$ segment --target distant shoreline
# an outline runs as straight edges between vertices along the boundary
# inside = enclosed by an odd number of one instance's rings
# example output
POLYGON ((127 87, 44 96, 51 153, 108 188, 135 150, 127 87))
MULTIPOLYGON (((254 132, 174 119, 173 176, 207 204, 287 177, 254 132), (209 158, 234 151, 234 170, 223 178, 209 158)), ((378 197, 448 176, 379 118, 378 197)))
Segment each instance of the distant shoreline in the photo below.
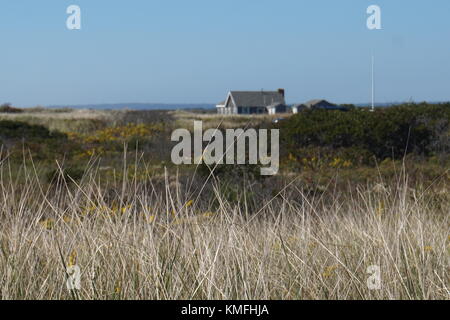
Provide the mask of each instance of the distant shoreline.
POLYGON ((166 110, 189 109, 213 109, 217 106, 214 104, 203 103, 193 104, 185 104, 153 103, 112 103, 110 104, 97 104, 75 105, 59 105, 45 106, 46 108, 55 109, 67 108, 74 109, 82 109, 111 110, 121 110, 125 109, 132 110, 166 110))
MULTIPOLYGON (((27 109, 41 108, 56 109, 81 109, 104 110, 132 110, 136 111, 153 110, 167 111, 174 110, 207 110, 211 111, 216 109, 216 104, 206 103, 162 103, 105 103, 103 104, 94 104, 72 105, 51 105, 47 106, 41 105, 23 107, 15 106, 16 108, 27 109)), ((446 101, 426 101, 422 102, 412 101, 397 102, 375 103, 375 107, 381 108, 404 104, 419 104, 423 103, 434 104, 440 104, 449 103, 450 100, 446 101)), ((359 107, 366 108, 372 105, 369 103, 342 103, 337 105, 347 106, 352 105, 359 107)), ((7 103, 3 104, 13 106, 12 104, 7 103)), ((289 103, 288 106, 294 105, 294 103, 289 103)))
MULTIPOLYGON (((84 109, 107 110, 175 110, 184 109, 182 110, 203 109, 215 109, 217 105, 209 103, 192 103, 188 104, 164 103, 113 103, 109 104, 97 104, 75 105, 58 105, 44 106, 45 108, 54 109, 60 109, 64 108, 75 109, 84 109)), ((409 102, 388 102, 384 103, 375 103, 375 107, 386 107, 403 104, 409 102)), ((358 107, 369 107, 372 105, 369 103, 356 103, 355 106, 358 107)), ((426 103, 435 104, 445 103, 448 101, 440 101, 436 102, 428 102, 426 103)), ((413 103, 422 103, 420 102, 410 102, 413 103)), ((287 105, 294 105, 291 103, 287 105)))

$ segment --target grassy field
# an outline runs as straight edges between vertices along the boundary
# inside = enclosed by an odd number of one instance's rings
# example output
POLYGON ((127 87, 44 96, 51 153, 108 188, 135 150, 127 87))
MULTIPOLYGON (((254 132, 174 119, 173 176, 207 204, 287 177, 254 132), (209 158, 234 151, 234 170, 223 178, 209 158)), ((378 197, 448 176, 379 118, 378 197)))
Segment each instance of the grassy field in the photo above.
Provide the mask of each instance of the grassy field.
POLYGON ((272 116, 251 117, 241 116, 226 118, 204 113, 180 111, 136 111, 48 110, 37 109, 24 112, 0 114, 3 141, 0 158, 0 299, 446 299, 450 299, 450 173, 446 156, 442 153, 419 157, 412 154, 399 159, 386 159, 371 165, 348 164, 347 159, 324 160, 288 154, 284 156, 279 176, 256 180, 245 168, 237 173, 235 168, 219 176, 194 166, 176 167, 170 163, 168 137, 174 128, 188 126, 195 119, 204 120, 204 127, 244 127, 271 126, 272 116), (67 267, 79 266, 81 273, 80 290, 67 290, 67 267), (21 132, 20 140, 10 132, 21 132))

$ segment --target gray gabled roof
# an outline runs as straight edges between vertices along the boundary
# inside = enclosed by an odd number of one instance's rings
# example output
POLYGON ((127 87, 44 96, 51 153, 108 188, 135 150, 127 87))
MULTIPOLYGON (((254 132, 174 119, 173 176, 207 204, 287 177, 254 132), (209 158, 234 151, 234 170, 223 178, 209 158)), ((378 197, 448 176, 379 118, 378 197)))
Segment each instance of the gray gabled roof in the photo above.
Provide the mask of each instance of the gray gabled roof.
POLYGON ((231 95, 237 107, 266 107, 273 104, 285 104, 285 100, 283 95, 277 91, 230 91, 231 95))
POLYGON ((309 101, 304 104, 307 108, 310 108, 315 106, 319 104, 322 104, 326 106, 335 106, 335 105, 330 103, 327 101, 323 99, 314 99, 309 101))

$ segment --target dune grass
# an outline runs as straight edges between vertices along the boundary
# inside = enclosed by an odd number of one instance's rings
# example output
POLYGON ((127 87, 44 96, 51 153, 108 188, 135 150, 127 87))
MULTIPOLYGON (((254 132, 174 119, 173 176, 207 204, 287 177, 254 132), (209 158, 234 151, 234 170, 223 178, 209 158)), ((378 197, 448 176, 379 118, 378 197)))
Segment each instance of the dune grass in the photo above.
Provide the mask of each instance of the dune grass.
POLYGON ((204 114, 180 110, 170 112, 170 113, 176 121, 178 127, 192 129, 194 121, 202 121, 204 129, 216 128, 219 127, 224 129, 235 128, 245 128, 243 127, 253 128, 258 127, 264 124, 269 124, 270 125, 273 120, 279 118, 287 118, 293 115, 291 114, 274 114, 276 115, 262 114, 236 115, 225 115, 214 113, 206 113, 204 114))
POLYGON ((22 122, 33 125, 40 125, 45 127, 51 131, 57 131, 65 133, 70 133, 74 132, 81 133, 90 133, 100 129, 111 127, 127 125, 131 123, 140 124, 147 124, 164 121, 168 122, 172 120, 168 111, 162 110, 128 110, 124 109, 118 110, 71 109, 67 108, 63 109, 33 108, 28 109, 20 109, 21 113, 4 113, 0 112, 0 120, 5 120, 22 122))
MULTIPOLYGON (((165 174, 163 184, 157 184, 150 178, 145 182, 125 179, 101 182, 94 162, 90 164, 81 180, 76 182, 61 174, 48 186, 41 185, 33 167, 21 167, 26 181, 20 185, 7 177, 11 174, 6 160, 0 167, 0 299, 449 299, 450 209, 449 189, 431 195, 429 186, 410 186, 406 174, 401 174, 395 183, 380 185, 358 185, 352 187, 352 192, 345 193, 330 187, 322 193, 305 193, 295 180, 288 184, 273 198, 251 206, 245 199, 237 203, 227 201, 220 188, 221 181, 213 178, 196 186, 192 181, 180 181, 175 172, 165 174), (81 290, 68 291, 66 267, 76 265, 81 269, 81 290), (367 284, 374 266, 379 267, 381 288, 372 291, 367 284), (205 186, 213 192, 207 196, 203 193, 205 186)), ((241 191, 245 196, 245 182, 241 191)))

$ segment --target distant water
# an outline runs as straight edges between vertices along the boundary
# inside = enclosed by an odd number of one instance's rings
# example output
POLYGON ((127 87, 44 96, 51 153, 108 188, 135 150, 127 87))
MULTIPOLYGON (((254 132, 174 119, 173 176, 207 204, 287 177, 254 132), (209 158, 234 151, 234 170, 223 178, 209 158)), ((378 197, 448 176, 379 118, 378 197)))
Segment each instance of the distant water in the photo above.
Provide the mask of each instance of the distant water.
MULTIPOLYGON (((186 109, 184 110, 193 109, 215 109, 217 105, 204 103, 196 104, 174 104, 152 103, 120 103, 116 104, 97 104, 75 105, 56 105, 48 106, 48 108, 60 108, 83 109, 112 110, 121 110, 125 109, 132 110, 173 110, 186 109)), ((378 107, 385 107, 396 104, 394 103, 388 103, 382 104, 380 103, 375 105, 378 107)), ((369 104, 355 104, 359 107, 364 107, 369 106, 369 104)))
MULTIPOLYGON (((121 110, 125 109, 132 110, 176 110, 183 109, 187 110, 191 109, 215 109, 217 105, 213 104, 204 103, 192 104, 179 104, 157 103, 118 103, 116 104, 97 104, 75 105, 58 105, 48 106, 48 108, 64 108, 81 109, 116 110, 121 110)), ((405 103, 408 102, 389 102, 385 103, 375 103, 375 106, 379 108, 382 107, 388 107, 405 103)), ((361 107, 369 107, 372 105, 369 103, 359 103, 354 106, 361 107)), ((428 102, 431 104, 438 104, 444 102, 428 102)))
POLYGON ((124 109, 133 110, 167 110, 190 109, 210 109, 215 108, 215 104, 205 104, 207 103, 199 104, 174 104, 152 103, 120 103, 118 104, 97 104, 75 105, 59 105, 47 106, 50 108, 62 108, 85 109, 89 109, 108 110, 106 109, 115 110, 120 110, 124 109))

